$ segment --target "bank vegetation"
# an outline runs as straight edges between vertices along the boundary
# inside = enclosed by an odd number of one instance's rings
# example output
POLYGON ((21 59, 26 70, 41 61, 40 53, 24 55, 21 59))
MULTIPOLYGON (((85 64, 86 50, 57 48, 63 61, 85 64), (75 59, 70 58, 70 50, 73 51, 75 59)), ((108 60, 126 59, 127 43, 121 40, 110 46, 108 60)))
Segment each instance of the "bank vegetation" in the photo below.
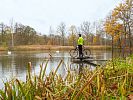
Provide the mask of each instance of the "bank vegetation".
POLYGON ((93 70, 88 67, 90 66, 80 66, 78 70, 80 71, 76 72, 78 71, 71 71, 70 67, 66 65, 66 75, 64 72, 64 76, 62 76, 58 73, 58 70, 62 64, 64 64, 63 60, 60 60, 59 64, 55 67, 55 69, 48 74, 46 74, 46 71, 49 60, 44 60, 40 66, 40 73, 37 75, 33 74, 31 71, 32 64, 29 62, 27 69, 26 81, 23 81, 16 78, 11 79, 4 83, 4 88, 0 90, 0 96, 1 100, 30 100, 46 100, 44 99, 53 100, 64 100, 62 99, 69 100, 87 100, 91 99, 102 100, 128 100, 126 99, 132 100, 133 98, 133 56, 129 57, 125 58, 127 59, 117 59, 110 61, 104 66, 98 66, 94 69, 93 70))

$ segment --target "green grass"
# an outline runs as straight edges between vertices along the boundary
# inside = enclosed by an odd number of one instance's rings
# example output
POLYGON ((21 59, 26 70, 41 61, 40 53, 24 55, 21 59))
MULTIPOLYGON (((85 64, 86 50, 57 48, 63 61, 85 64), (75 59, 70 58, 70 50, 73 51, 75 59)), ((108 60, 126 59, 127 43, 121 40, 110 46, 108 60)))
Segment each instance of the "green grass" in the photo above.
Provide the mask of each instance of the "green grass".
POLYGON ((90 71, 88 67, 83 67, 81 73, 72 73, 69 68, 69 65, 67 68, 67 74, 65 78, 62 78, 60 74, 56 74, 60 66, 64 63, 63 60, 60 61, 55 70, 56 71, 51 71, 47 76, 45 72, 47 68, 48 60, 44 62, 40 65, 40 72, 38 76, 36 75, 32 75, 30 71, 31 63, 28 64, 28 68, 27 73, 26 82, 17 79, 13 79, 10 81, 6 82, 4 88, 0 90, 0 96, 1 100, 46 100, 44 99, 51 100, 101 100, 125 100, 131 95, 133 95, 133 56, 129 57, 127 57, 126 60, 118 59, 112 60, 115 62, 109 61, 106 66, 97 66, 96 70, 91 70, 90 71))

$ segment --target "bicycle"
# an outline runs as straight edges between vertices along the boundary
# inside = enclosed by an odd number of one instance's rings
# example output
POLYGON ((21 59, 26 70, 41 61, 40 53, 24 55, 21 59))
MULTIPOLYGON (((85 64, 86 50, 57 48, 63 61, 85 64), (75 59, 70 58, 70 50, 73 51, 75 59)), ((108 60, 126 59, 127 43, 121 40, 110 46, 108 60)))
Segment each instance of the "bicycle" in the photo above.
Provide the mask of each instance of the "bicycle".
MULTIPOLYGON (((78 57, 79 52, 78 47, 77 45, 75 48, 70 50, 70 52, 69 52, 71 57, 73 58, 78 57)), ((85 49, 84 45, 83 47, 82 45, 82 53, 83 53, 82 57, 87 57, 91 55, 91 50, 89 49, 85 49)))

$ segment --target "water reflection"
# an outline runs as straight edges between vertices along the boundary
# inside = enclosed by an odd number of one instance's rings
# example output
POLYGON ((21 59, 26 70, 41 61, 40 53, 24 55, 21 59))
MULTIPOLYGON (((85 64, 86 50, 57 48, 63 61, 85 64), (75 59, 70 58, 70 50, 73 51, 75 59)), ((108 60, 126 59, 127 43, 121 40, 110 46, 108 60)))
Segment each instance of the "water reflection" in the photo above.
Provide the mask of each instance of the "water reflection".
POLYGON ((83 66, 83 62, 79 63, 79 74, 82 74, 83 66))
POLYGON ((97 65, 91 62, 79 61, 75 61, 77 62, 72 62, 70 65, 70 70, 74 72, 74 73, 81 74, 83 73, 83 69, 87 69, 86 68, 90 70, 90 71, 95 69, 95 68, 97 65))
MULTIPOLYGON (((43 61, 44 62, 43 67, 45 66, 47 59, 49 59, 49 53, 51 54, 52 58, 49 60, 46 71, 46 74, 49 74, 50 71, 56 69, 61 59, 63 60, 63 62, 59 68, 57 72, 61 74, 61 76, 64 76, 68 67, 72 68, 70 69, 78 72, 82 72, 82 67, 80 66, 89 66, 89 68, 93 69, 94 67, 95 66, 90 63, 77 63, 71 62, 70 56, 68 52, 68 51, 61 52, 51 51, 52 52, 46 51, 14 51, 16 52, 12 52, 11 55, 9 55, 5 52, 0 52, 0 88, 2 85, 2 80, 1 82, 2 78, 4 80, 12 78, 10 77, 15 77, 19 78, 23 80, 25 80, 26 76, 28 62, 31 62, 32 65, 31 70, 32 73, 39 74, 40 68, 40 63, 41 65, 43 61)), ((92 51, 92 56, 96 58, 97 59, 107 59, 111 58, 111 54, 110 52, 98 51, 92 51)), ((102 63, 100 62, 95 62, 98 63, 102 63)))

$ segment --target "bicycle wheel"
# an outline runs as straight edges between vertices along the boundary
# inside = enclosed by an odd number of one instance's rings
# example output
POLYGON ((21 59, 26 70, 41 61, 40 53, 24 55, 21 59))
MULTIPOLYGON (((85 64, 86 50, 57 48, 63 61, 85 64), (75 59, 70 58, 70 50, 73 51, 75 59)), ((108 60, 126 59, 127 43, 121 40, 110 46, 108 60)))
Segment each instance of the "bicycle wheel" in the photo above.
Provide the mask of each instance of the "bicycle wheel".
POLYGON ((83 53, 84 58, 85 57, 89 57, 91 54, 91 50, 90 49, 86 49, 86 51, 84 48, 83 53))
POLYGON ((71 50, 70 51, 70 56, 74 58, 75 57, 77 57, 78 53, 78 51, 74 49, 73 49, 71 50))

